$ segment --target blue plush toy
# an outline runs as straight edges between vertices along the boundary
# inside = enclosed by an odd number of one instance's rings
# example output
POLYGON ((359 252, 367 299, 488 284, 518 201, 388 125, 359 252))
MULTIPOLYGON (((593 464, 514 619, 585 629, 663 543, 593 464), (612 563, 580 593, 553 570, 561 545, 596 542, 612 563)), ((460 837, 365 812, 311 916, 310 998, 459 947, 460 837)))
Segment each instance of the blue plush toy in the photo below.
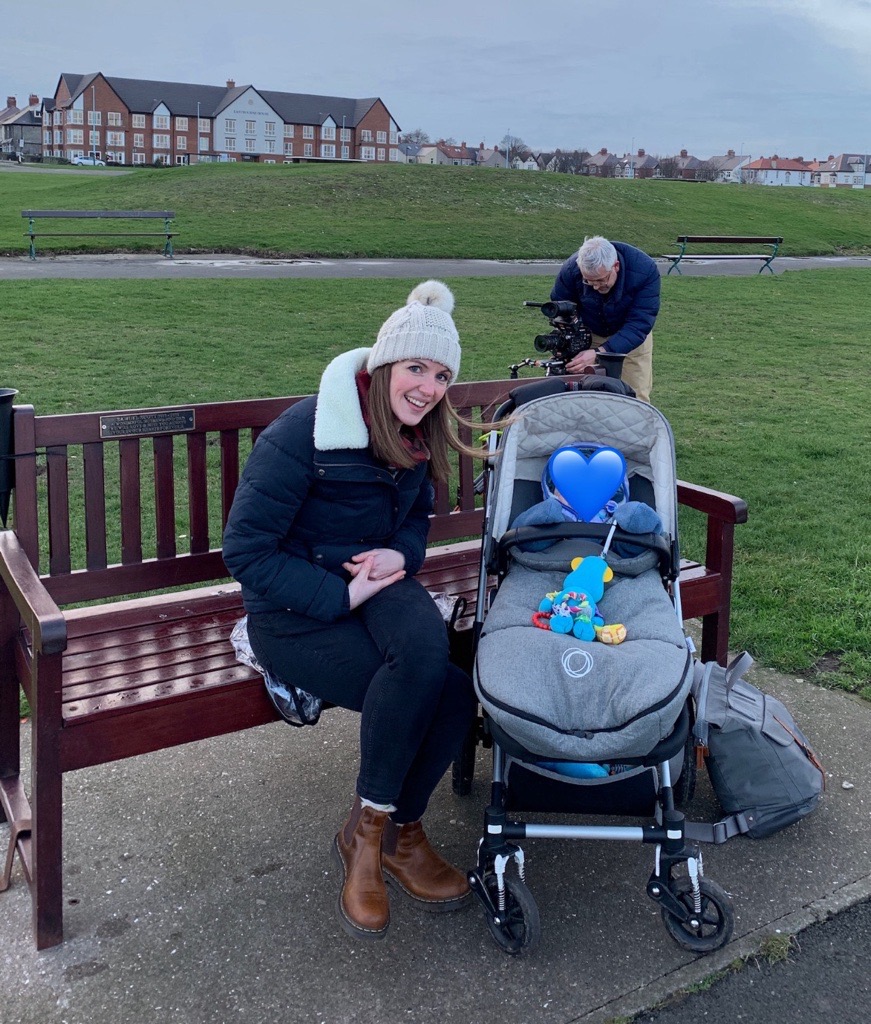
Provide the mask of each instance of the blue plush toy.
POLYGON ((547 594, 540 604, 538 612, 533 615, 533 623, 541 628, 564 634, 570 633, 582 640, 591 641, 598 639, 605 643, 616 644, 625 639, 626 631, 623 625, 617 624, 605 626, 603 617, 598 613, 597 603, 603 596, 605 583, 613 579, 613 572, 601 556, 588 556, 573 559, 571 563, 572 570, 565 578, 562 591, 547 594))

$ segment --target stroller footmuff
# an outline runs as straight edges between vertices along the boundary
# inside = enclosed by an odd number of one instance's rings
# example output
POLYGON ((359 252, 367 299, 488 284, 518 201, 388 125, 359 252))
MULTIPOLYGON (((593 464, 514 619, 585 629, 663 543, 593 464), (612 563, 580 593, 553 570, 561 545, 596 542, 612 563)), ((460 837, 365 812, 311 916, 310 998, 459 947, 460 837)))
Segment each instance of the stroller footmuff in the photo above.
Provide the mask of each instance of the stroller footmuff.
POLYGON ((533 950, 541 933, 538 909, 525 881, 525 856, 520 842, 527 838, 630 840, 655 846, 654 865, 646 893, 659 904, 667 932, 683 947, 702 954, 719 948, 731 938, 734 918, 728 894, 703 876, 699 841, 709 841, 709 830, 686 821, 677 805, 691 797, 696 774, 690 693, 693 676, 692 646, 685 636, 679 610, 676 482, 673 443, 667 420, 655 409, 625 396, 598 392, 564 392, 524 402, 514 393, 518 413, 503 434, 499 456, 488 471, 487 510, 478 598, 474 681, 493 748, 493 780, 476 867, 469 874, 470 885, 484 907, 490 933, 501 949, 514 954, 533 950), (626 460, 626 500, 644 502, 663 525, 660 533, 635 535, 615 529, 613 510, 596 522, 568 521, 511 529, 512 522, 539 501, 550 453, 580 441, 612 445, 626 460), (585 639, 593 631, 543 628, 536 610, 549 604, 579 560, 587 557, 608 562, 607 585, 584 614, 595 624, 620 624, 626 632, 605 631, 616 643, 585 639), (514 818, 516 812, 647 818, 641 825, 535 823, 514 818), (499 588, 488 602, 487 577, 495 572, 499 588))

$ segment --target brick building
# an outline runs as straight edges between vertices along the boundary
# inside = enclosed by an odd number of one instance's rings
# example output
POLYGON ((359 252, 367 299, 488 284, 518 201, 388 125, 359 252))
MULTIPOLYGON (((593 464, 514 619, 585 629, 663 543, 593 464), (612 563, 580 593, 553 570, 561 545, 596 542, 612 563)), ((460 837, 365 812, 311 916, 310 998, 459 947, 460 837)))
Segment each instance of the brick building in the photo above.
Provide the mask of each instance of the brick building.
POLYGON ((118 164, 180 164, 208 161, 296 162, 300 160, 356 160, 380 162, 398 161, 398 126, 379 98, 355 99, 260 90, 251 85, 238 86, 230 79, 224 87, 120 78, 97 73, 85 75, 61 74, 53 97, 43 101, 43 154, 70 159, 88 154, 118 164))

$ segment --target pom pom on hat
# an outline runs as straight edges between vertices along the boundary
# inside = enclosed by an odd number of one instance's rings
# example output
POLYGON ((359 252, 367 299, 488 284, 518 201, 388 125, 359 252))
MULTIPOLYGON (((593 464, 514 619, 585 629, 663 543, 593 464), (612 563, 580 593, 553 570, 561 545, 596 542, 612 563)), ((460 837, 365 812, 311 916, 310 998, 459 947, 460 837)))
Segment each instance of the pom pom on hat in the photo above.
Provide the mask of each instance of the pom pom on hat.
POLYGON ((428 359, 448 367, 454 380, 459 372, 461 352, 458 333, 451 316, 455 299, 449 288, 440 281, 430 280, 417 285, 410 294, 406 305, 392 314, 379 330, 375 346, 371 349, 366 368, 371 372, 380 366, 407 359, 428 359))

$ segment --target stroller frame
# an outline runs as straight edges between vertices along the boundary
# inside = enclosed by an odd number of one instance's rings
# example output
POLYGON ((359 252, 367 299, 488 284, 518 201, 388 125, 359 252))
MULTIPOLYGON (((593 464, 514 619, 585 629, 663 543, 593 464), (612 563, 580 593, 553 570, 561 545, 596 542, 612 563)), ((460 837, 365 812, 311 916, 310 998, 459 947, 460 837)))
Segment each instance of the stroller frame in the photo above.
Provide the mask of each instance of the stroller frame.
MULTIPOLYGON (((713 825, 688 821, 677 805, 691 800, 695 786, 696 764, 692 733, 692 706, 689 697, 671 734, 645 756, 620 758, 627 763, 653 768, 658 774, 653 820, 644 825, 546 824, 528 823, 510 816, 507 809, 506 748, 515 743, 485 712, 476 729, 485 745, 492 745, 493 769, 489 803, 484 813, 484 830, 478 845, 476 866, 466 874, 471 888, 483 908, 491 937, 504 952, 515 955, 532 952, 540 940, 541 928, 537 905, 526 883, 526 857, 520 842, 526 839, 556 839, 640 842, 654 847, 654 865, 646 886, 647 895, 659 905, 663 923, 671 938, 683 948, 698 954, 710 953, 728 943, 734 927, 734 913, 729 895, 716 883, 704 877, 701 842, 721 844, 731 837, 724 823, 713 825), (682 771, 673 785, 671 762, 683 750, 682 771), (685 865, 686 875, 675 873, 685 865)), ((494 546, 489 532, 493 519, 493 475, 498 436, 491 431, 484 475, 485 511, 473 641, 475 655, 489 606, 488 575, 495 570, 500 584, 505 579, 509 550, 532 538, 584 537, 603 540, 615 528, 598 524, 562 524, 508 530, 494 546)), ((676 521, 669 521, 672 543, 666 544, 656 535, 630 535, 632 542, 658 552, 662 582, 670 587, 675 612, 683 630, 679 585, 679 554, 676 521)), ((566 384, 558 379, 531 386, 531 399, 566 391, 566 384)), ((496 413, 496 420, 510 415, 524 400, 515 393, 496 413)), ((692 640, 686 636, 687 647, 693 652, 692 640)))

